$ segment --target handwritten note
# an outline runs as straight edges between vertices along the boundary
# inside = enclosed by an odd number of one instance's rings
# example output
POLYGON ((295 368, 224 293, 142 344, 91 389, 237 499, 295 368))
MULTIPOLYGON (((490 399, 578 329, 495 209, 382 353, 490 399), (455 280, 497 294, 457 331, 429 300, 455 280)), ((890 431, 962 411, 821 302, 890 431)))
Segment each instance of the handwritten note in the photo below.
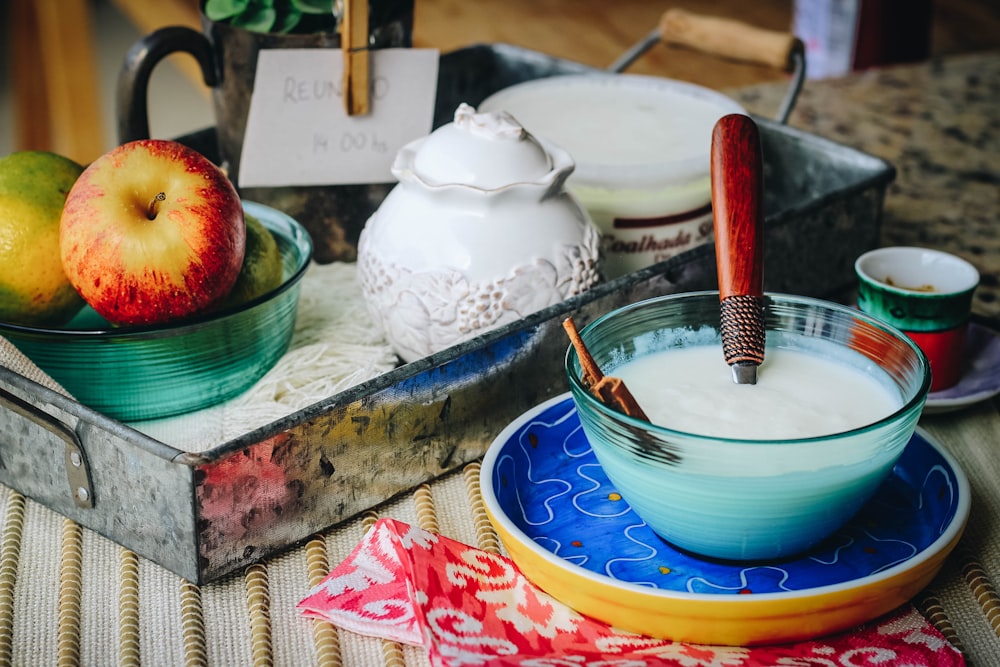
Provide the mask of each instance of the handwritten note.
POLYGON ((390 167, 401 146, 430 132, 432 126, 437 85, 438 51, 429 49, 383 49, 370 52, 370 113, 362 116, 347 116, 342 99, 342 52, 338 49, 285 49, 260 51, 246 127, 238 177, 240 186, 301 186, 392 182, 390 167))

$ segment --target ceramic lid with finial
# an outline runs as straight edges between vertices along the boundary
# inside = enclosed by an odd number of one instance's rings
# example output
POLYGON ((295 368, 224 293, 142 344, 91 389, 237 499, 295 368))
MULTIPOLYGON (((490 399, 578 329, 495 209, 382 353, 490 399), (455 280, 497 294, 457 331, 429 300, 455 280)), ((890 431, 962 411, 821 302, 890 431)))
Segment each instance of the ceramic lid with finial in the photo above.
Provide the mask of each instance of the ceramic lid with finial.
POLYGON ((558 148, 544 145, 521 125, 512 115, 504 111, 477 113, 474 107, 463 103, 456 110, 453 122, 442 126, 429 135, 404 147, 397 156, 392 169, 394 175, 402 181, 413 175, 429 186, 464 185, 486 190, 498 189, 514 184, 549 180, 553 173, 572 168, 572 159, 558 148))

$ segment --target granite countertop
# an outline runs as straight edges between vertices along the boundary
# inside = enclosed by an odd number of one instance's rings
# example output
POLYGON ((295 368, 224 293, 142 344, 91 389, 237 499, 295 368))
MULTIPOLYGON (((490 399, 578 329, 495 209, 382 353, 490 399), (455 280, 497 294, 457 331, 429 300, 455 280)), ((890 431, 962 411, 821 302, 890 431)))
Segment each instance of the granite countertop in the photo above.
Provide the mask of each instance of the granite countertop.
MULTIPOLYGON (((871 70, 841 79, 807 81, 788 123, 792 126, 885 159, 897 167, 897 176, 886 195, 881 241, 883 245, 912 245, 938 248, 966 258, 980 270, 982 280, 974 298, 974 313, 1000 324, 1000 52, 991 51, 930 61, 926 63, 871 70)), ((728 91, 751 112, 772 117, 787 87, 779 82, 728 91)))

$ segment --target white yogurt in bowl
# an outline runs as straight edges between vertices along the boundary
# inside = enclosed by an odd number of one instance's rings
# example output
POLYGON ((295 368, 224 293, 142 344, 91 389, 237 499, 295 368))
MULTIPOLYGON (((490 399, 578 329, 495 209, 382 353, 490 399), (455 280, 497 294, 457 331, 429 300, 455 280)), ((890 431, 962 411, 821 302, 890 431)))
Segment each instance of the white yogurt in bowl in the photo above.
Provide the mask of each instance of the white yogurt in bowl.
POLYGON ((713 227, 711 211, 710 164, 711 133, 717 120, 728 113, 746 113, 735 101, 720 93, 695 85, 652 76, 595 73, 552 77, 530 81, 501 90, 480 103, 480 111, 506 110, 531 132, 567 149, 577 165, 567 184, 580 199, 602 232, 606 277, 613 278, 663 260, 712 240, 713 227))
POLYGON ((653 423, 676 430, 716 437, 758 440, 818 437, 843 432, 872 424, 901 408, 900 396, 876 376, 830 357, 792 349, 770 349, 761 366, 756 385, 733 383, 730 369, 723 361, 720 345, 704 345, 657 352, 626 363, 615 369, 615 375, 623 380, 653 423))

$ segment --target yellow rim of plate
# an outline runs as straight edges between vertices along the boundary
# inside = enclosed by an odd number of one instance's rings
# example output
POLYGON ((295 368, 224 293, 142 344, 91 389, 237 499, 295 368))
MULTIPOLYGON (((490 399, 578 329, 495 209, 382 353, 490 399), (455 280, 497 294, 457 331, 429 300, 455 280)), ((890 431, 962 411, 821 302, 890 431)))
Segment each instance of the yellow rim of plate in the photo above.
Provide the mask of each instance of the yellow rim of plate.
POLYGON ((657 591, 643 592, 566 562, 517 537, 487 507, 487 512, 510 557, 529 580, 548 594, 580 613, 629 631, 657 638, 695 643, 739 646, 783 643, 808 639, 844 630, 882 615, 909 601, 931 581, 961 537, 965 522, 946 545, 910 567, 887 577, 856 586, 832 586, 814 593, 746 595, 738 598, 657 591))

